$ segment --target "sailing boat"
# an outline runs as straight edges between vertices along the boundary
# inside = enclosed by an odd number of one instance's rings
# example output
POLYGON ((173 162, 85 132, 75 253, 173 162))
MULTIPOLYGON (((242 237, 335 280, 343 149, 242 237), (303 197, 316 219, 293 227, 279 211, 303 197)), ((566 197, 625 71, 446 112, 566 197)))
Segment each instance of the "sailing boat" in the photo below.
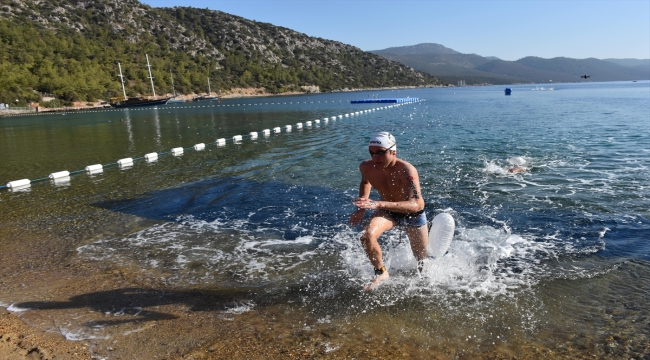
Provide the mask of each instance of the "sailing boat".
POLYGON ((173 78, 171 70, 170 71, 170 75, 173 93, 173 97, 167 100, 165 104, 182 103, 186 102, 185 101, 183 98, 179 98, 177 94, 175 93, 175 89, 174 85, 173 78))
POLYGON ((212 96, 212 94, 210 86, 210 80, 208 76, 208 82, 209 94, 207 95, 198 96, 193 98, 193 101, 197 101, 214 100, 219 100, 218 96, 212 96))
POLYGON ((115 98, 111 99, 110 105, 117 108, 134 107, 144 106, 161 105, 166 103, 169 98, 162 98, 158 99, 155 93, 153 78, 151 74, 151 67, 149 63, 148 55, 146 53, 147 65, 149 72, 149 77, 151 81, 152 90, 154 99, 152 100, 148 98, 140 97, 127 97, 126 95, 124 83, 124 77, 121 70, 121 65, 118 61, 119 72, 119 76, 121 80, 123 91, 123 99, 119 98, 115 98))

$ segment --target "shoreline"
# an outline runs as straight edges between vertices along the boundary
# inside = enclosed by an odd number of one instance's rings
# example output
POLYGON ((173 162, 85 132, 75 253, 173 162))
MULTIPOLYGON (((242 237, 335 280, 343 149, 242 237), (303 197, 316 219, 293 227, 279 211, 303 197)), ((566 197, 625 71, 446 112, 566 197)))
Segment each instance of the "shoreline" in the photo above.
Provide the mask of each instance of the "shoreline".
MULTIPOLYGON (((442 86, 427 85, 425 86, 408 86, 377 88, 349 89, 343 89, 327 92, 313 91, 291 92, 287 92, 276 94, 266 92, 260 88, 238 88, 229 90, 218 96, 221 99, 239 99, 260 98, 290 96, 303 95, 317 95, 331 93, 374 91, 400 90, 411 89, 435 88, 454 87, 453 85, 442 86)), ((35 115, 51 113, 72 112, 94 110, 115 109, 111 106, 106 104, 101 103, 105 101, 96 101, 94 106, 81 106, 82 102, 77 102, 75 106, 55 108, 46 108, 38 106, 33 107, 33 110, 6 110, 0 111, 0 117, 6 117, 30 115, 35 115)), ((188 98, 192 98, 200 94, 188 94, 186 95, 177 95, 177 97, 188 98)), ((166 94, 160 97, 171 97, 173 94, 166 94)), ((190 103, 194 100, 187 100, 186 103, 190 103)))

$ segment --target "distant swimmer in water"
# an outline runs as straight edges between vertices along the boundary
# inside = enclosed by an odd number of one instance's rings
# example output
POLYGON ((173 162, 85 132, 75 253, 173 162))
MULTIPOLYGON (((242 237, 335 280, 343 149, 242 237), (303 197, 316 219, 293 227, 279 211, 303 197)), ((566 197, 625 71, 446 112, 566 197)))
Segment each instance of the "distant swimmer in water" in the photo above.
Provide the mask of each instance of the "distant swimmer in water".
POLYGON ((513 173, 518 173, 527 171, 527 168, 522 165, 526 164, 526 160, 524 158, 520 157, 513 157, 507 160, 512 165, 514 165, 508 171, 508 172, 513 173))
POLYGON ((584 74, 586 75, 584 75, 580 77, 586 79, 590 77, 591 76, 584 74))
POLYGON ((406 161, 396 158, 396 140, 389 132, 378 132, 371 139, 369 145, 370 160, 365 160, 360 164, 361 180, 359 188, 359 197, 352 202, 358 208, 350 217, 350 225, 358 225, 362 222, 366 209, 375 210, 371 217, 364 225, 361 235, 361 242, 368 257, 374 268, 375 278, 363 288, 370 291, 389 278, 389 274, 384 265, 381 248, 377 242, 382 233, 396 226, 403 226, 409 239, 411 248, 415 257, 418 261, 418 270, 422 271, 422 260, 427 259, 428 234, 426 215, 424 211, 424 200, 422 199, 418 173, 415 167, 406 161), (377 201, 369 199, 371 188, 375 188, 382 199, 377 201))

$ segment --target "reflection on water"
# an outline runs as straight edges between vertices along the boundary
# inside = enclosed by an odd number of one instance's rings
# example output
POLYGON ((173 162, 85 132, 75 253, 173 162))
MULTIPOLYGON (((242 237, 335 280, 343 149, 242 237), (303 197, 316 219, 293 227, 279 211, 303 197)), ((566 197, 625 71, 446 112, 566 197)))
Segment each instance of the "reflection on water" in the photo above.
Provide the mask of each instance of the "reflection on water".
POLYGON ((128 135, 129 142, 129 146, 128 148, 129 152, 130 152, 134 151, 135 147, 133 136, 133 133, 131 124, 131 120, 130 118, 128 108, 126 112, 125 110, 125 122, 128 135))
POLYGON ((160 118, 157 110, 155 111, 154 112, 154 122, 156 137, 155 136, 157 148, 161 148, 161 137, 160 118))
MULTIPOLYGON (((195 337, 224 354, 240 354, 242 344, 274 356, 274 347, 295 349, 294 337, 299 336, 305 353, 345 357, 425 357, 472 358, 479 355, 498 358, 515 354, 530 357, 641 357, 649 349, 647 306, 649 296, 648 193, 650 133, 645 125, 648 83, 557 85, 554 92, 524 92, 505 98, 497 87, 403 90, 388 93, 424 98, 426 102, 373 112, 220 147, 210 144, 215 140, 379 106, 353 106, 344 100, 363 98, 366 93, 310 95, 276 99, 222 101, 221 106, 193 108, 174 107, 134 111, 121 123, 122 113, 72 114, 62 123, 47 117, 3 124, 2 151, 24 157, 25 162, 9 161, 0 165, 0 174, 10 179, 85 166, 201 142, 208 144, 204 152, 187 151, 181 158, 163 154, 156 163, 138 163, 126 172, 110 167, 94 178, 75 174, 66 186, 34 185, 29 193, 0 192, 2 265, 8 276, 0 301, 15 310, 36 327, 48 316, 67 325, 58 327, 68 338, 93 340, 95 354, 105 356, 112 341, 118 341, 125 357, 140 339, 164 338, 186 354, 197 347, 177 331, 198 321, 204 330, 188 330, 188 337, 195 337), (442 211, 453 214, 458 228, 448 256, 428 263, 420 277, 402 230, 392 230, 380 240, 392 278, 375 293, 359 291, 373 273, 358 240, 358 229, 346 225, 359 182, 358 165, 367 155, 367 138, 376 130, 393 131, 399 143, 399 155, 418 167, 429 218, 442 211), (22 288, 26 275, 42 274, 69 268, 94 280, 75 280, 67 291, 50 284, 51 300, 35 287, 22 288), (525 158, 527 169, 524 173, 508 173, 511 157, 525 158), (614 98, 607 96, 614 89, 628 95, 614 98), (40 243, 29 251, 16 244, 40 243), (613 119, 609 108, 618 108, 621 116, 613 119), (244 334, 252 329, 260 336, 254 340, 244 334), (228 347, 224 338, 242 338, 228 347), (209 335, 228 330, 220 340, 209 335), (30 141, 34 148, 28 152, 23 141, 30 141)), ((167 354, 152 347, 150 355, 167 354)))

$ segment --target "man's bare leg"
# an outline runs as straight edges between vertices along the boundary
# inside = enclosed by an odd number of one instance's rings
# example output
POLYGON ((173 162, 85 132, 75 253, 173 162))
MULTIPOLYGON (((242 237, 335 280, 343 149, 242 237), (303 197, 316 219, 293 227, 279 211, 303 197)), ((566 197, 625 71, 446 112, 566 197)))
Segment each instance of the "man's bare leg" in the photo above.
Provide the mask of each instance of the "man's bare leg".
MULTIPOLYGON (((364 227, 361 237, 362 244, 367 255, 375 270, 383 269, 384 267, 382 252, 377 240, 382 233, 392 228, 395 224, 391 219, 381 216, 373 216, 364 227)), ((372 290, 378 286, 382 282, 389 278, 388 272, 384 269, 383 273, 376 275, 374 279, 368 284, 363 287, 367 291, 372 290)))
POLYGON ((427 225, 424 225, 420 227, 412 227, 406 226, 405 230, 409 239, 410 245, 413 253, 415 257, 418 262, 418 271, 422 273, 423 265, 423 260, 428 257, 428 229, 427 225))

